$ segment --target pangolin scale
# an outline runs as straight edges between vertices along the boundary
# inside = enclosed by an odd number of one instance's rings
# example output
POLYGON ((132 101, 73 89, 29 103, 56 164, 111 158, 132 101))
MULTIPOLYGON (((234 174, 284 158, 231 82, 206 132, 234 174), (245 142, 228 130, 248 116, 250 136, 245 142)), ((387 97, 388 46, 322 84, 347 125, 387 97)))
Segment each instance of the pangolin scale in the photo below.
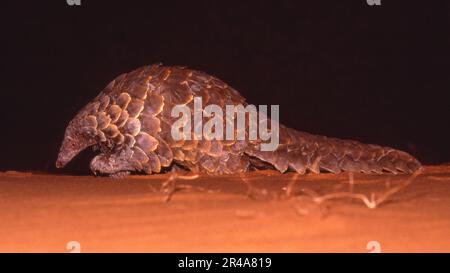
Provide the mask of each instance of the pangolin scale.
POLYGON ((65 136, 55 165, 59 168, 63 167, 81 151, 90 146, 97 147, 100 153, 92 159, 90 166, 93 173, 114 174, 132 171, 150 173, 159 173, 176 165, 196 173, 217 174, 229 174, 246 172, 254 169, 274 168, 281 172, 291 170, 300 173, 325 171, 335 173, 346 171, 370 173, 412 173, 421 167, 420 162, 407 153, 387 147, 325 137, 302 132, 279 125, 279 144, 276 150, 263 152, 259 149, 260 141, 240 140, 174 140, 171 135, 171 126, 175 120, 171 115, 171 109, 176 105, 184 104, 193 109, 193 96, 202 96, 203 105, 216 104, 223 108, 227 105, 247 105, 245 100, 236 90, 217 78, 203 72, 179 67, 168 67, 156 64, 143 67, 117 77, 95 98, 84 107, 70 122, 66 129, 65 136))

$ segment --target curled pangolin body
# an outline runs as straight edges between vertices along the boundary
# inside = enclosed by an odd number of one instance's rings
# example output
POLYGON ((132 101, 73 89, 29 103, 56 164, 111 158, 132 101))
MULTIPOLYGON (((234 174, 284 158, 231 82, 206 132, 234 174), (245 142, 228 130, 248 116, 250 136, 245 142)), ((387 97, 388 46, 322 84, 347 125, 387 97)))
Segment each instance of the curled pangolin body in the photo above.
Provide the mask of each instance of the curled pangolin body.
MULTIPOLYGON (((92 101, 85 106, 70 123, 66 130, 65 138, 56 165, 61 168, 79 152, 89 146, 98 146, 102 152, 91 161, 91 169, 95 172, 112 174, 123 171, 143 171, 147 173, 159 173, 164 168, 168 168, 175 164, 182 166, 194 172, 213 174, 227 174, 245 172, 255 168, 265 168, 272 167, 282 172, 292 170, 299 173, 327 171, 337 173, 344 171, 355 171, 380 173, 384 171, 410 173, 420 168, 420 164, 415 158, 404 152, 390 148, 360 143, 356 141, 331 138, 301 132, 279 125, 279 145, 275 151, 260 151, 260 141, 238 140, 173 140, 170 129, 176 118, 171 117, 171 110, 176 105, 186 105, 193 110, 193 97, 202 97, 203 105, 214 104, 225 110, 225 105, 246 105, 245 99, 235 90, 220 80, 203 72, 177 67, 166 67, 159 65, 150 65, 118 76, 92 101)), ((204 125, 208 118, 203 117, 204 125)))

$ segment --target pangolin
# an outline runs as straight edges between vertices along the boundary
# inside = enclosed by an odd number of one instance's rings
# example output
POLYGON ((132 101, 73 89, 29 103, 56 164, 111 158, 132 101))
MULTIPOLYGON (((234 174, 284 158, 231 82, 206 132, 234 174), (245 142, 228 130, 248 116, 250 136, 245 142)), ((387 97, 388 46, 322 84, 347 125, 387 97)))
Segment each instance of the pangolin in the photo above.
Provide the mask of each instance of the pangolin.
POLYGON ((193 97, 201 97, 204 105, 213 104, 223 107, 227 105, 247 105, 244 97, 237 91, 219 79, 203 72, 180 67, 170 67, 154 64, 120 75, 111 82, 71 120, 66 129, 56 164, 58 168, 63 167, 81 151, 93 145, 100 152, 91 160, 90 167, 95 174, 113 175, 128 172, 159 173, 177 166, 195 173, 218 174, 235 174, 263 168, 274 168, 282 173, 290 170, 302 174, 306 172, 319 173, 323 171, 337 173, 344 171, 372 173, 412 173, 421 167, 420 162, 407 153, 392 148, 310 134, 279 125, 279 144, 274 151, 261 151, 260 147, 261 141, 247 140, 187 139, 175 140, 171 133, 171 127, 175 120, 171 115, 171 109, 176 105, 185 105, 193 109, 193 97))

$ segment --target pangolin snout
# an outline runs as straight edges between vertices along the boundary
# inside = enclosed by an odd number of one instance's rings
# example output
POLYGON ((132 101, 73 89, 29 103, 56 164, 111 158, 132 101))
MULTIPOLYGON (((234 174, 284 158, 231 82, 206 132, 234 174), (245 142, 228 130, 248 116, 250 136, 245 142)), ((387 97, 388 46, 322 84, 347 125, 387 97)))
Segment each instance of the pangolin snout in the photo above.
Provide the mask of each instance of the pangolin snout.
POLYGON ((65 137, 61 146, 56 163, 55 164, 57 168, 63 168, 67 164, 77 155, 86 148, 95 144, 95 139, 87 137, 82 134, 78 133, 74 128, 68 128, 66 131, 65 137))
POLYGON ((55 164, 57 168, 63 168, 67 163, 71 161, 73 157, 81 151, 81 150, 77 151, 76 142, 74 139, 67 135, 64 139, 59 152, 57 160, 55 164))
POLYGON ((56 164, 56 168, 63 168, 65 165, 62 161, 58 160, 57 159, 55 166, 56 164))

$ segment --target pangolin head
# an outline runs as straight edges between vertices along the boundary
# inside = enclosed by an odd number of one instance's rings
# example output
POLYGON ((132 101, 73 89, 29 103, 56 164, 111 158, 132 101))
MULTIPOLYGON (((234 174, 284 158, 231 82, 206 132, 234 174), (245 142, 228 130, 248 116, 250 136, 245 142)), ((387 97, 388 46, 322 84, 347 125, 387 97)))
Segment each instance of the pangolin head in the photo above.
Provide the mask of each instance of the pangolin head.
POLYGON ((94 137, 91 133, 88 127, 85 126, 86 115, 84 113, 80 113, 73 119, 72 119, 66 129, 65 134, 58 156, 56 163, 56 168, 62 168, 74 158, 75 156, 88 147, 93 145, 97 142, 94 137))
MULTIPOLYGON (((78 112, 78 113, 70 122, 66 129, 64 139, 61 146, 56 163, 56 168, 61 168, 71 161, 75 156, 88 147, 95 145, 101 145, 110 147, 110 139, 121 144, 124 140, 124 136, 119 131, 118 127, 123 126, 128 119, 129 115, 127 111, 123 111, 131 101, 130 95, 124 92, 115 97, 111 95, 116 83, 122 83, 125 75, 124 73, 112 81, 101 91, 99 95, 78 112)), ((133 108, 140 109, 138 107, 133 108)))
MULTIPOLYGON (((56 163, 56 168, 63 168, 68 163, 77 155, 86 148, 99 143, 99 132, 97 128, 99 124, 96 116, 99 112, 99 107, 103 110, 109 102, 109 98, 106 96, 99 96, 92 102, 87 104, 70 122, 65 131, 65 135, 60 149, 56 163)), ((101 140, 104 140, 104 134, 100 135, 101 140)))

